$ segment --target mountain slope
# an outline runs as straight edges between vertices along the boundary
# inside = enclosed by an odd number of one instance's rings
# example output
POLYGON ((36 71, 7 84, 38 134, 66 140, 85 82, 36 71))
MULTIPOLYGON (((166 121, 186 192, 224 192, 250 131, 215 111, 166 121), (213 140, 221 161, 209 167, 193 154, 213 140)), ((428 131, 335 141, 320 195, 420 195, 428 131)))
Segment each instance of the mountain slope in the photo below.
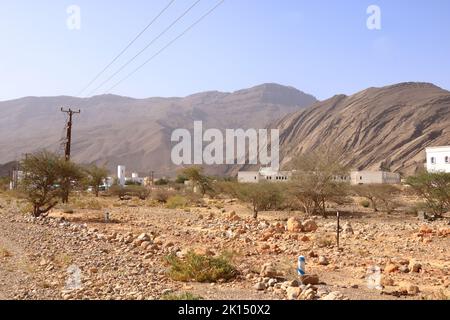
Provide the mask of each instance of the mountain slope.
POLYGON ((285 164, 297 154, 322 146, 338 148, 344 151, 347 164, 356 169, 379 169, 382 163, 388 165, 392 170, 408 174, 413 172, 424 163, 425 157, 424 149, 429 146, 444 145, 450 144, 450 92, 433 85, 425 83, 404 83, 381 88, 371 88, 351 96, 339 95, 325 101, 317 103, 306 109, 287 116, 270 126, 281 129, 281 151, 282 163, 285 164))
MULTIPOLYGON (((179 128, 192 129, 194 120, 203 120, 205 128, 233 129, 238 128, 264 128, 273 120, 308 106, 317 101, 314 97, 296 89, 275 84, 265 84, 256 87, 231 93, 215 92, 207 92, 196 94, 183 98, 161 98, 135 99, 111 95, 98 96, 86 99, 67 97, 29 97, 0 103, 0 164, 20 158, 23 154, 45 148, 54 151, 60 150, 61 141, 64 136, 65 114, 60 112, 60 107, 81 108, 82 114, 74 116, 74 124, 72 154, 75 161, 83 163, 106 162, 112 170, 119 164, 125 164, 129 170, 145 173, 153 169, 159 176, 173 174, 175 169, 170 160, 171 145, 170 138, 173 130, 179 128)), ((215 168, 213 173, 223 173, 226 168, 215 168)))

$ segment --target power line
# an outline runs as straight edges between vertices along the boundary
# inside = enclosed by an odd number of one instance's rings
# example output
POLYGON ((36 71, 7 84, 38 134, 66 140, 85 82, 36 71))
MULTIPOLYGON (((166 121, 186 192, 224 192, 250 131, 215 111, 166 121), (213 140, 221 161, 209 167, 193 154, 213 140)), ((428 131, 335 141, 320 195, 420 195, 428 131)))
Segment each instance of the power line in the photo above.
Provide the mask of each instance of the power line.
POLYGON ((192 24, 184 31, 156 53, 137 68, 115 84, 115 85, 108 89, 107 92, 111 92, 111 91, 138 71, 155 58, 169 47, 175 42, 182 37, 208 16, 209 15, 221 5, 226 0, 221 0, 211 9, 192 24))
POLYGON ((198 0, 185 11, 165 29, 156 37, 132 58, 118 69, 117 71, 104 81, 98 86, 88 94, 88 96, 92 96, 96 91, 102 87, 118 74, 131 63, 150 47, 153 44, 165 34, 177 23, 185 16, 197 5, 198 5, 201 0, 198 0))
POLYGON ((138 39, 154 24, 175 1, 176 0, 171 0, 167 6, 163 8, 163 9, 135 38, 116 56, 109 64, 90 81, 77 95, 79 96, 93 84, 100 76, 104 74, 104 72, 120 58, 138 39))

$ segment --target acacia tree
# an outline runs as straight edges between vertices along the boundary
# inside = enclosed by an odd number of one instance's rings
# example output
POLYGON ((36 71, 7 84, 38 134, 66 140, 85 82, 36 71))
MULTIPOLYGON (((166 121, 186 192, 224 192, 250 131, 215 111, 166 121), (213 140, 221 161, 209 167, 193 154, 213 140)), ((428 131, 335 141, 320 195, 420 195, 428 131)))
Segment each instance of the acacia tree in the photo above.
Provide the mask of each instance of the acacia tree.
POLYGON ((397 204, 395 201, 395 196, 399 193, 400 189, 396 186, 392 185, 369 184, 367 185, 358 185, 353 188, 354 192, 359 196, 365 198, 370 201, 372 207, 375 213, 379 211, 379 204, 381 203, 386 212, 391 213, 395 208, 397 204))
POLYGON ((341 178, 348 176, 348 171, 346 167, 342 165, 342 153, 335 150, 324 148, 319 148, 314 151, 300 155, 291 161, 289 166, 294 172, 290 186, 290 192, 303 206, 307 214, 315 213, 319 213, 326 217, 326 203, 340 197, 344 196, 347 192, 347 183, 341 178))
POLYGON ((208 192, 213 191, 212 182, 210 178, 204 174, 203 173, 203 168, 196 166, 191 166, 193 167, 186 168, 182 170, 180 175, 185 177, 188 180, 192 181, 193 184, 199 188, 201 193, 203 196, 208 192))
POLYGON ((85 179, 85 173, 83 169, 77 164, 71 161, 67 160, 63 158, 58 158, 58 173, 60 181, 59 180, 60 192, 60 196, 63 203, 68 203, 71 190, 74 185, 79 185, 82 180, 85 179))
POLYGON ((24 177, 20 182, 20 187, 27 199, 33 207, 33 216, 38 217, 47 215, 50 210, 57 205, 59 199, 63 199, 70 190, 64 188, 64 182, 68 179, 81 179, 83 175, 79 166, 53 153, 46 151, 42 151, 29 155, 21 161, 21 167, 24 173, 24 177))
POLYGON ((21 167, 25 174, 20 184, 21 189, 23 190, 26 197, 33 207, 33 216, 38 217, 45 214, 53 208, 58 203, 59 191, 56 186, 59 182, 59 170, 61 159, 54 154, 44 151, 26 157, 21 163, 21 167))
POLYGON ((88 180, 88 184, 93 187, 93 191, 96 197, 98 197, 99 196, 100 186, 108 176, 109 172, 107 168, 103 166, 104 167, 99 167, 95 165, 91 165, 90 167, 86 169, 88 180))
POLYGON ((280 184, 267 182, 262 182, 257 184, 243 184, 233 183, 233 195, 242 201, 246 202, 251 203, 253 211, 253 218, 257 220, 259 212, 272 209, 276 209, 277 206, 281 204, 283 200, 280 188, 280 184))
POLYGON ((430 173, 423 171, 416 175, 408 178, 407 183, 412 187, 416 194, 424 199, 428 208, 437 217, 442 217, 442 215, 450 209, 450 173, 430 173))

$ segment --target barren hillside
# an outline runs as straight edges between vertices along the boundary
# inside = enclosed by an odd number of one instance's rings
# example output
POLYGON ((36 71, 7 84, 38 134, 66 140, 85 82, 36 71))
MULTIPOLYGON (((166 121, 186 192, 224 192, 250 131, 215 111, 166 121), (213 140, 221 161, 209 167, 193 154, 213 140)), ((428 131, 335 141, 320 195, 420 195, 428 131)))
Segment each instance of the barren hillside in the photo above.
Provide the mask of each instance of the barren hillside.
POLYGON ((309 108, 284 117, 281 121, 275 122, 272 127, 281 128, 281 142, 282 162, 286 163, 295 155, 321 146, 336 147, 344 150, 347 163, 353 168, 366 169, 378 169, 384 161, 394 171, 405 173, 411 173, 425 161, 425 147, 450 144, 450 92, 431 84, 423 83, 403 83, 396 85, 380 88, 370 88, 351 96, 339 95, 325 101, 316 103, 309 108))

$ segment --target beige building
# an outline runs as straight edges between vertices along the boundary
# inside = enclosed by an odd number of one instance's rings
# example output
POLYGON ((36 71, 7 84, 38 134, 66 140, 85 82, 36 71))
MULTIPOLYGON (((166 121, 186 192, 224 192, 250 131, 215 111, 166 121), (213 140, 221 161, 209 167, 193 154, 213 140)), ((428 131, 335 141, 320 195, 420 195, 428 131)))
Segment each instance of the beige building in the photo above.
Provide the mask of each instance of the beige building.
POLYGON ((375 184, 401 184, 401 178, 399 174, 390 172, 378 171, 352 171, 350 176, 350 180, 352 185, 375 184))

